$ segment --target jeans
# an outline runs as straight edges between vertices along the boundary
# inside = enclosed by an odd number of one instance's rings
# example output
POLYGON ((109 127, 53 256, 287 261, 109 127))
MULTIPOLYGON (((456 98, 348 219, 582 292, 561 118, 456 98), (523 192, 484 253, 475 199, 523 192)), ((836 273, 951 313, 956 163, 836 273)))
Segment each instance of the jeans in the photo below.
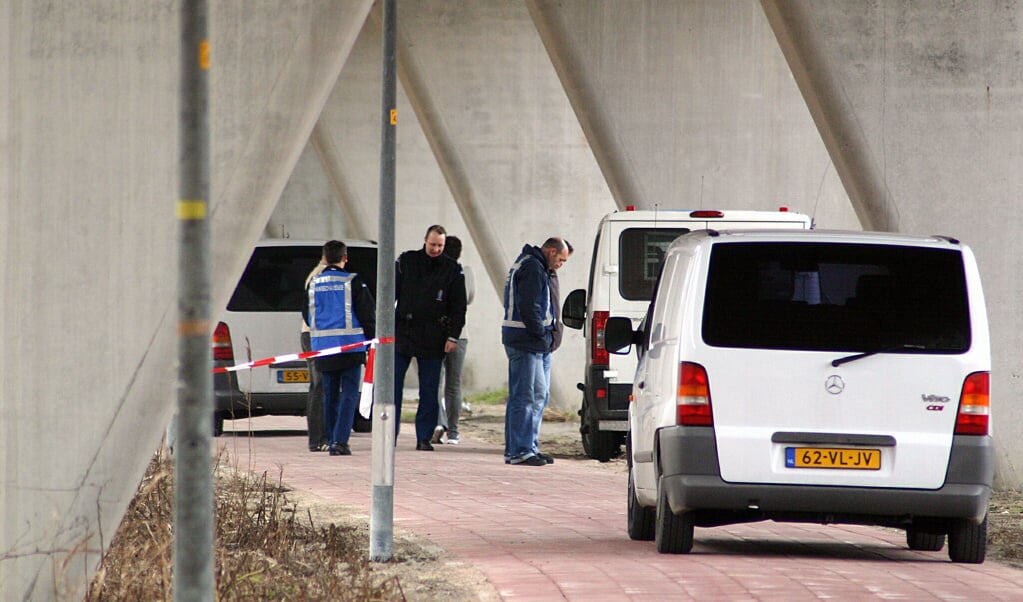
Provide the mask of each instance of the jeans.
MULTIPOLYGON (((443 358, 429 358, 415 357, 418 366, 419 386, 419 399, 415 422, 416 434, 417 441, 430 440, 437 424, 439 412, 438 398, 440 374, 443 362, 443 358)), ((395 433, 396 439, 400 429, 401 407, 405 376, 413 358, 395 351, 394 358, 394 377, 395 433)))
POLYGON ((450 438, 458 438, 458 423, 463 400, 461 376, 466 354, 467 339, 460 338, 456 349, 446 354, 443 363, 443 379, 444 391, 438 425, 443 427, 450 438))
POLYGON ((542 367, 544 379, 544 387, 545 395, 543 401, 538 410, 535 411, 532 424, 533 428, 533 439, 532 452, 536 455, 540 454, 539 447, 539 436, 543 414, 549 402, 550 394, 551 372, 551 365, 552 355, 550 352, 543 354, 542 363, 542 367))
POLYGON ((505 459, 516 463, 536 455, 535 444, 536 435, 534 431, 535 417, 538 413, 542 416, 542 411, 547 399, 546 380, 544 373, 544 356, 549 354, 524 351, 505 345, 505 349, 509 364, 509 395, 506 409, 505 426, 505 459))
POLYGON ((355 413, 358 407, 360 395, 359 390, 361 374, 361 365, 356 365, 350 368, 342 370, 325 371, 321 373, 324 395, 324 423, 329 436, 329 443, 333 445, 339 443, 347 444, 350 437, 355 413))
MULTIPOLYGON (((323 384, 314 360, 307 360, 310 379, 310 386, 307 401, 306 417, 307 421, 308 443, 310 449, 316 448, 320 445, 328 443, 327 438, 324 433, 323 422, 324 418, 323 401, 323 384)), ((311 351, 310 332, 302 332, 300 336, 301 348, 303 352, 311 351)))

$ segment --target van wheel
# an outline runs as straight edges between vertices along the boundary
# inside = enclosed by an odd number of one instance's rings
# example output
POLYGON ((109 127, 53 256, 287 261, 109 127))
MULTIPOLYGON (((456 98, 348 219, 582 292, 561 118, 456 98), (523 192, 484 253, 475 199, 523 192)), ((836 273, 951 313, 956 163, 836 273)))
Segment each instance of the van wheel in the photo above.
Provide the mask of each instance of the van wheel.
POLYGON ((911 550, 936 552, 941 550, 944 546, 945 542, 945 533, 932 530, 924 530, 912 525, 906 528, 906 535, 907 545, 911 550))
POLYGON ((659 482, 658 487, 658 501, 656 509, 655 530, 655 547, 659 553, 682 554, 688 553, 692 550, 694 535, 694 517, 692 512, 686 512, 680 515, 673 514, 668 503, 667 494, 664 487, 659 482))
POLYGON ((956 519, 950 522, 948 536, 948 555, 953 562, 978 564, 984 561, 986 553, 987 515, 985 515, 984 520, 978 524, 968 519, 956 519))
POLYGON ((356 407, 353 423, 353 432, 360 433, 368 433, 372 431, 372 420, 364 418, 356 407))
POLYGON ((219 437, 223 434, 224 420, 223 414, 219 412, 214 412, 213 427, 213 437, 219 437))
POLYGON ((598 423, 596 418, 590 416, 588 405, 584 400, 581 412, 581 425, 580 430, 584 452, 588 457, 602 462, 606 462, 620 454, 620 443, 618 433, 612 432, 603 432, 598 429, 598 423))
POLYGON ((636 496, 632 469, 630 468, 628 475, 627 528, 630 539, 640 541, 650 541, 655 539, 655 529, 656 509, 641 506, 636 496))

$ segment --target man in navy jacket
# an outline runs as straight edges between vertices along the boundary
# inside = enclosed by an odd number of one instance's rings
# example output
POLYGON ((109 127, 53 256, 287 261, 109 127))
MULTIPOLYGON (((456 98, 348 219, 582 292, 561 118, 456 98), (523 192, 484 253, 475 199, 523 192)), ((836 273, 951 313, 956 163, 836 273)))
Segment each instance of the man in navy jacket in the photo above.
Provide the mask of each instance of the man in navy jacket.
POLYGON ((540 247, 526 244, 508 273, 504 291, 504 319, 502 323, 502 339, 509 362, 509 396, 506 409, 505 430, 505 462, 516 465, 543 466, 553 460, 539 452, 536 442, 542 414, 548 398, 549 383, 548 376, 550 355, 554 343, 557 315, 552 303, 550 271, 559 269, 568 258, 571 248, 567 241, 555 236, 549 239, 540 247))

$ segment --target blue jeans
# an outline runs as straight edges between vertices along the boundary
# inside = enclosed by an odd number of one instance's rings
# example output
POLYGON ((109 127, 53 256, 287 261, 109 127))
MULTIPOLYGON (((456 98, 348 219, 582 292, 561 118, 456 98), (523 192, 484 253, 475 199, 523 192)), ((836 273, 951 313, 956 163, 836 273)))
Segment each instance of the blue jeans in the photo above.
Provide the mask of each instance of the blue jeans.
MULTIPOLYGON (((415 423, 417 441, 430 440, 436 427, 439 413, 438 399, 440 374, 443 363, 443 358, 427 358, 415 357, 418 366, 419 386, 419 400, 415 423)), ((395 387, 394 400, 396 418, 395 423, 395 431, 396 439, 400 428, 401 407, 405 376, 413 358, 402 354, 395 351, 394 382, 395 387)))
POLYGON ((340 443, 347 444, 349 440, 354 420, 354 414, 357 409, 360 397, 359 389, 361 373, 361 365, 356 365, 348 369, 322 372, 324 427, 330 444, 340 443))
POLYGON ((545 395, 541 406, 535 412, 533 418, 533 441, 532 452, 536 455, 540 453, 539 448, 539 435, 544 411, 548 404, 550 396, 551 370, 552 353, 548 353, 543 354, 542 365, 544 380, 544 387, 545 395))
POLYGON ((546 379, 544 372, 544 356, 549 354, 524 351, 504 345, 509 364, 509 395, 506 409, 505 426, 505 459, 515 463, 536 455, 534 425, 538 423, 535 418, 538 412, 541 416, 547 397, 546 379))

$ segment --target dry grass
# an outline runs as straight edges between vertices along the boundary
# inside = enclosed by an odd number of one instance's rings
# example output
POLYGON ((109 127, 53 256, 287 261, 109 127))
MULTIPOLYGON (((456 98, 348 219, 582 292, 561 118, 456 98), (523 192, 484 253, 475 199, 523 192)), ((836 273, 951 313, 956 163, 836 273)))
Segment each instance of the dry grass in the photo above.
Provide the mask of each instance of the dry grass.
MULTIPOLYGON (((352 527, 317 527, 307 513, 304 517, 288 499, 279 479, 272 482, 265 473, 260 477, 219 469, 216 474, 215 588, 218 600, 299 600, 380 601, 406 600, 397 578, 374 576, 368 565, 365 538, 352 527)), ((173 500, 173 465, 159 453, 153 460, 89 589, 86 600, 172 600, 173 500)))

